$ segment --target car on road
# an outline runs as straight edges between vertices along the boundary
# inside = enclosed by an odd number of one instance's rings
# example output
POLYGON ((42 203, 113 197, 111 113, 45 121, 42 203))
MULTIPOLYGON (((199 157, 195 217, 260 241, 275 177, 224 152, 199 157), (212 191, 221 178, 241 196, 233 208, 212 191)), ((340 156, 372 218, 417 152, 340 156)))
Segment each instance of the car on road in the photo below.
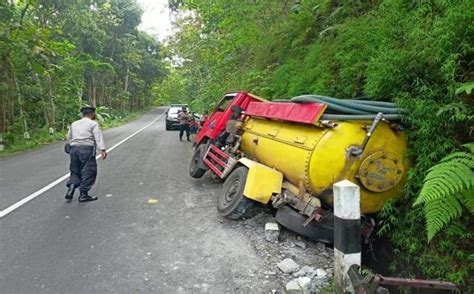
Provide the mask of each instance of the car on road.
POLYGON ((166 116, 165 120, 166 124, 166 130, 178 129, 179 127, 178 114, 181 110, 184 106, 185 107, 189 110, 188 105, 186 104, 171 104, 166 112, 166 116))

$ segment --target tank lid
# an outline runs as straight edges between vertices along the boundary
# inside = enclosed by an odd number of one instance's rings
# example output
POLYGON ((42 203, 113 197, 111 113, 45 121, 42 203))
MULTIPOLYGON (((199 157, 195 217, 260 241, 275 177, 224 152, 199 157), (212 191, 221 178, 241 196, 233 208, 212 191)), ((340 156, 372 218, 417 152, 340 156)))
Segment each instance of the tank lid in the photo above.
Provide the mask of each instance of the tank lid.
POLYGON ((404 175, 404 169, 401 158, 398 155, 384 151, 378 151, 366 157, 360 166, 359 171, 359 178, 364 187, 373 192, 382 192, 390 190, 398 184, 404 175))

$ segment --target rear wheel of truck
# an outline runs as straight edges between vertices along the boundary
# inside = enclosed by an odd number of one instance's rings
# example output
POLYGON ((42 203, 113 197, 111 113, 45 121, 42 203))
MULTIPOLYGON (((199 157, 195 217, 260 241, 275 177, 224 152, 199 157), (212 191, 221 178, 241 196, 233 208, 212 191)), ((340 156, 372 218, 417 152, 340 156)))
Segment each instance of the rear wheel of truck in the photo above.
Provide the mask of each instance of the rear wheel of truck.
POLYGON ((258 211, 257 207, 255 207, 255 202, 247 198, 243 194, 248 172, 247 168, 242 166, 235 169, 227 178, 224 183, 221 195, 218 197, 217 206, 218 211, 221 215, 230 219, 236 219, 249 218, 255 215, 258 211))
POLYGON ((318 241, 326 243, 333 243, 334 237, 334 230, 333 225, 334 219, 332 214, 330 213, 324 216, 322 220, 318 222, 314 220, 310 222, 305 226, 303 225, 308 217, 301 214, 299 212, 287 205, 286 205, 279 208, 275 217, 278 223, 284 227, 305 237, 309 239, 314 241, 318 241))
POLYGON ((199 167, 204 165, 203 161, 203 157, 206 150, 205 149, 206 145, 200 145, 195 148, 190 164, 189 169, 190 176, 194 178, 200 178, 204 175, 207 170, 199 167))

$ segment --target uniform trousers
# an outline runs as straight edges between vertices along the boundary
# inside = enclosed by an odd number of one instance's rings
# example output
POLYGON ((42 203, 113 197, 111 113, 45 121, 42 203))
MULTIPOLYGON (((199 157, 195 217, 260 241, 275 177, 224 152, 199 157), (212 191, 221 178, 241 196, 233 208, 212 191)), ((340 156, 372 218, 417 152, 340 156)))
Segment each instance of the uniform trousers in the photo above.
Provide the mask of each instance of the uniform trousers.
POLYGON ((97 164, 95 156, 95 147, 91 146, 71 146, 70 157, 70 177, 67 183, 68 188, 72 183, 75 187, 79 187, 80 192, 88 192, 92 187, 96 180, 97 174, 97 164))
POLYGON ((180 127, 180 131, 179 136, 180 140, 182 139, 184 131, 185 132, 186 132, 187 139, 189 140, 190 138, 190 131, 189 124, 181 124, 180 127))

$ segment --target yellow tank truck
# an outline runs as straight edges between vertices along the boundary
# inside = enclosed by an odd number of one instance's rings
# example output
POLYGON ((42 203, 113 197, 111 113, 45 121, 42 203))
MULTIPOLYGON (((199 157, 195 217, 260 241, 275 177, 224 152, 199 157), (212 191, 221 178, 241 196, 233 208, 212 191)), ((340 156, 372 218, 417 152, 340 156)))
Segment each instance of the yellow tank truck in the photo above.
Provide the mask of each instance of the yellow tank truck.
MULTIPOLYGON (((204 125, 197 137, 190 166, 190 176, 197 178, 202 177, 207 170, 211 170, 214 176, 224 181, 222 193, 218 197, 218 212, 224 216, 233 219, 252 217, 261 205, 270 205, 277 209, 276 219, 282 225, 311 239, 331 243, 333 239, 332 188, 334 183, 346 179, 361 186, 361 212, 366 216, 380 211, 387 200, 398 198, 405 181, 409 164, 406 158, 407 144, 403 129, 399 122, 403 110, 397 109, 393 103, 359 100, 345 100, 313 95, 306 95, 294 98, 290 101, 269 102, 249 93, 239 92, 225 95, 204 125)), ((374 223, 366 222, 365 233, 370 233, 374 223)))

